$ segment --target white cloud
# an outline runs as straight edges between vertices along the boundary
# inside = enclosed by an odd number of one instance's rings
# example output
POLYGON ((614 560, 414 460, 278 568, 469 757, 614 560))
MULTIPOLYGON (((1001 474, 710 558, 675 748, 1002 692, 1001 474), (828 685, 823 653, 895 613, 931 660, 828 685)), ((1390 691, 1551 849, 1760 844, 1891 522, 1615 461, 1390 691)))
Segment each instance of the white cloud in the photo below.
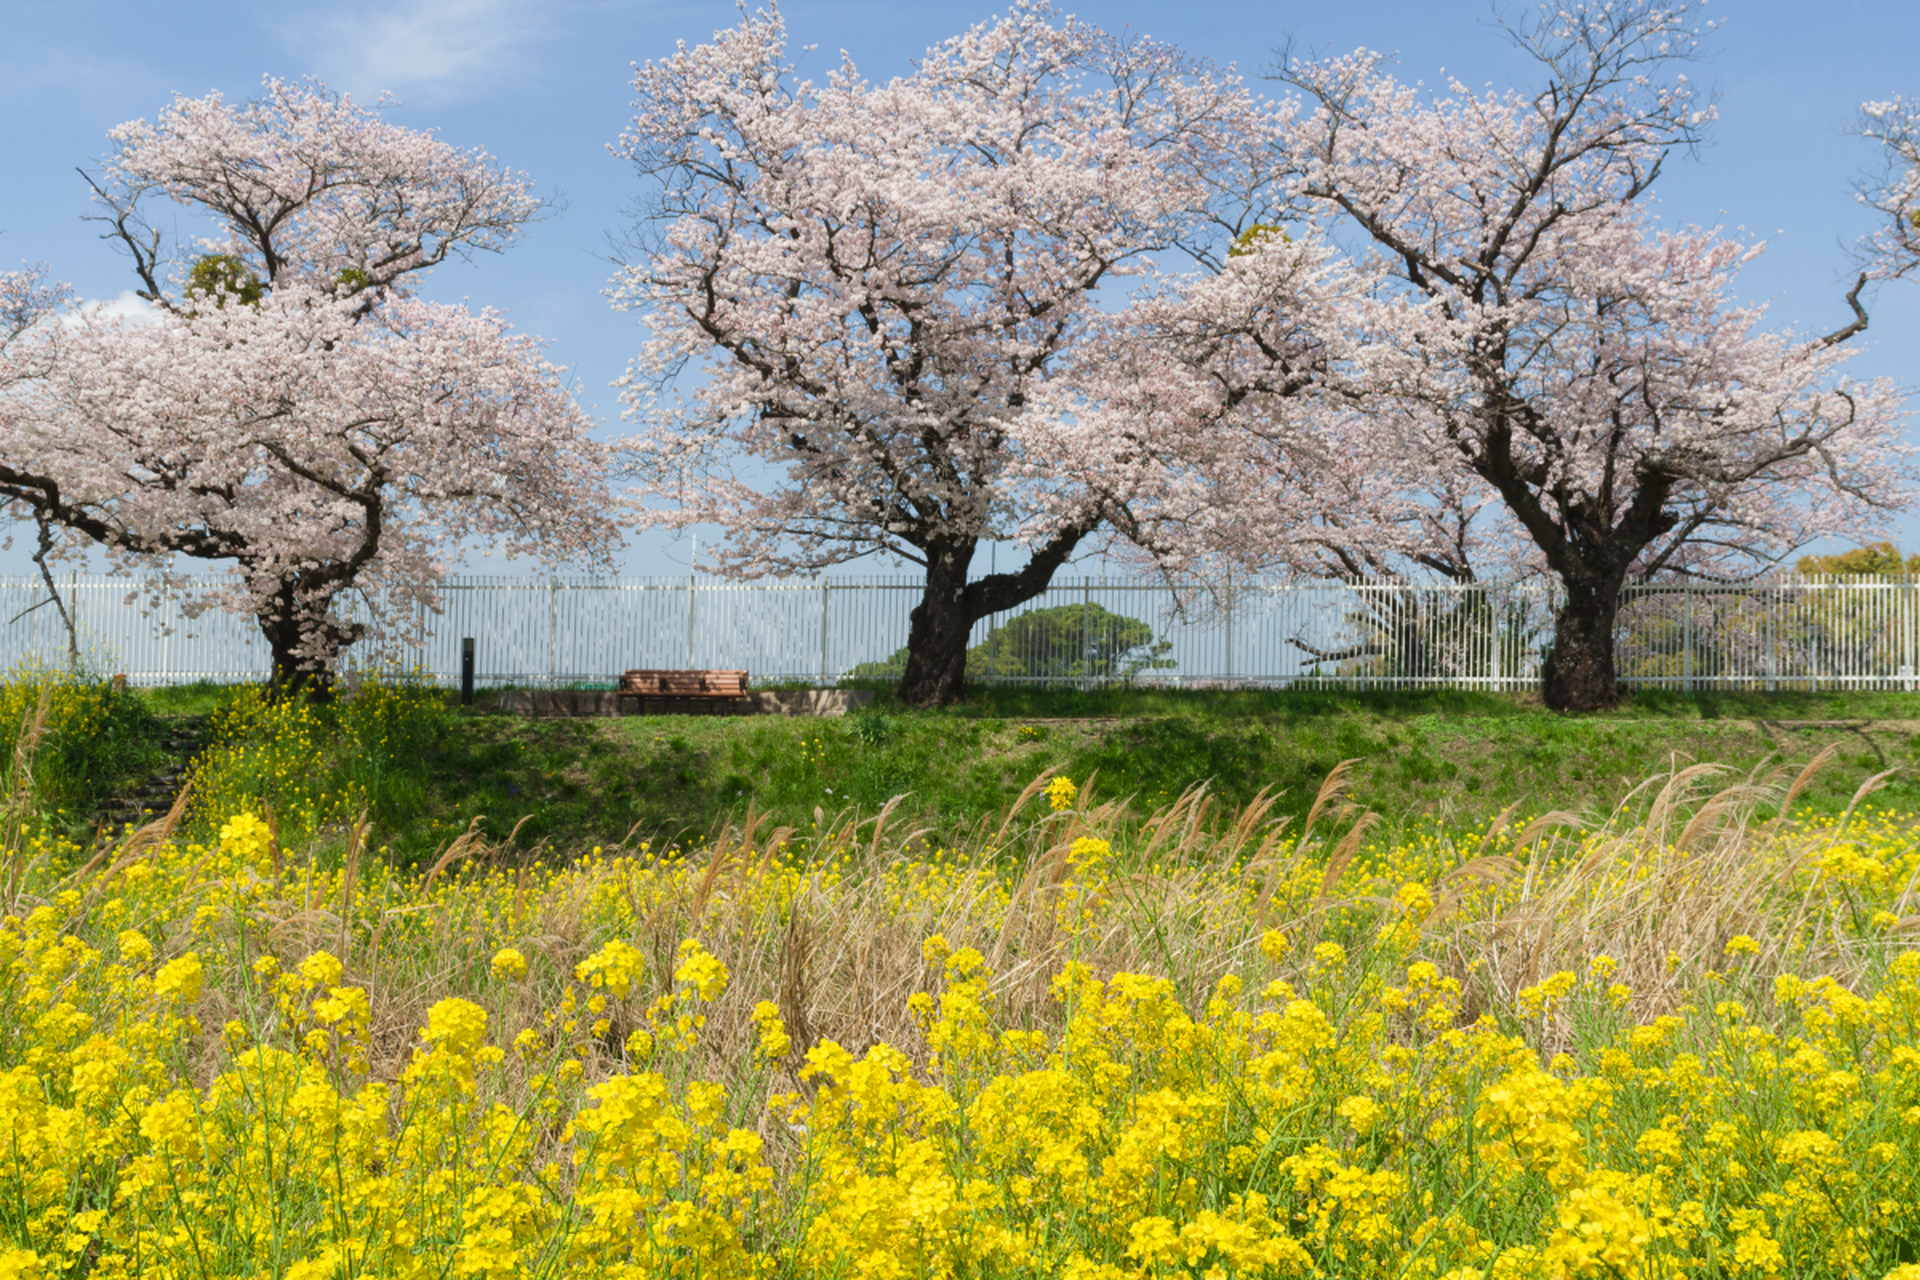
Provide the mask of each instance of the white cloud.
MULTIPOLYGON (((114 298, 107 300, 86 299, 79 303, 78 310, 92 314, 123 318, 134 324, 146 324, 158 321, 160 314, 153 305, 130 290, 124 290, 114 298)), ((73 313, 63 313, 56 322, 63 325, 69 325, 77 323, 73 313)))
POLYGON ((112 300, 87 304, 105 315, 123 317, 138 323, 152 322, 158 318, 158 311, 146 299, 139 297, 133 290, 124 290, 112 300))
POLYGON ((536 19, 542 7, 527 0, 403 0, 399 3, 343 8, 299 23, 283 32, 289 45, 313 60, 324 80, 369 102, 383 92, 432 99, 453 97, 514 67, 528 46, 543 35, 536 19))

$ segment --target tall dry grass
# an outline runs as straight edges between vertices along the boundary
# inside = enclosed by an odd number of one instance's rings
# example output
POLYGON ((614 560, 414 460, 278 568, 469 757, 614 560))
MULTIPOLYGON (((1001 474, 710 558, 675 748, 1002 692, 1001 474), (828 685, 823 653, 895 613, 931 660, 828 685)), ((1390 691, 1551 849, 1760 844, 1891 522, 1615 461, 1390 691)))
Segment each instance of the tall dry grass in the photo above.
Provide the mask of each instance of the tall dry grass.
MULTIPOLYGON (((690 849, 611 848, 570 863, 542 862, 471 827, 448 844, 424 876, 405 877, 370 853, 376 835, 358 823, 342 863, 329 869, 275 843, 272 886, 256 886, 234 955, 277 955, 289 967, 314 950, 331 951, 372 998, 374 1075, 398 1072, 432 1003, 456 994, 486 1005, 505 1026, 533 1025, 560 1000, 577 964, 614 936, 647 955, 655 992, 669 990, 677 945, 696 937, 733 972, 728 992, 712 1007, 695 1071, 733 1079, 751 1055, 754 1005, 773 999, 794 1042, 789 1074, 812 1044, 830 1039, 857 1053, 884 1042, 922 1057, 925 1045, 907 997, 939 983, 922 945, 934 933, 985 957, 1002 1026, 1057 1029, 1062 1012, 1048 985, 1065 964, 1167 976, 1195 1013, 1223 974, 1257 972, 1301 982, 1323 942, 1338 945, 1356 977, 1425 959, 1464 985, 1463 1017, 1525 1022, 1522 993, 1559 971, 1583 972, 1596 956, 1610 957, 1631 994, 1627 1015, 1643 1021, 1680 1008, 1708 976, 1791 973, 1855 983, 1916 937, 1914 842, 1897 824, 1873 827, 1873 850, 1857 848, 1859 813, 1828 824, 1795 820, 1792 803, 1831 752, 1794 775, 1728 779, 1712 765, 1693 765, 1650 778, 1598 818, 1552 811, 1523 822, 1512 810, 1479 832, 1388 827, 1350 795, 1350 761, 1329 774, 1299 830, 1272 816, 1273 795, 1225 807, 1201 784, 1146 815, 1087 786, 1069 810, 1039 804, 1045 774, 956 850, 928 849, 924 832, 897 825, 897 801, 874 815, 820 813, 811 832, 772 829, 754 812, 690 849), (488 970, 494 951, 511 945, 535 960, 528 981, 502 984, 488 970), (1076 841, 1105 841, 1111 851, 1096 875, 1072 865, 1076 841), (1904 882, 1874 890, 1861 862, 1903 869, 1904 882), (1287 937, 1292 950, 1276 963, 1260 953, 1271 930, 1287 937)), ((109 876, 171 839, 177 810, 61 881, 62 888, 109 876)), ((267 998, 241 977, 208 983, 201 1023, 215 1029, 267 998)), ((615 1024, 592 1071, 618 1068, 625 1027, 615 1024)), ((1540 1025, 1543 1052, 1563 1044, 1567 1028, 1540 1025)), ((1857 808, 1884 774, 1860 785, 1857 808)))

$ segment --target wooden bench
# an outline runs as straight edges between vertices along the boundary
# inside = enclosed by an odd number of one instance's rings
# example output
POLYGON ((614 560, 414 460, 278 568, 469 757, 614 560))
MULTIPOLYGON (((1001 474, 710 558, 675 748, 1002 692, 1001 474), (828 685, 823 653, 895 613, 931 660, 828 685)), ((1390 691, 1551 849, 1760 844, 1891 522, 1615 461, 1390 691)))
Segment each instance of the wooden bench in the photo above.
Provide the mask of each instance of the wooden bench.
POLYGON ((751 704, 747 686, 749 673, 744 670, 678 670, 632 669, 623 673, 617 691, 620 700, 633 699, 637 714, 690 713, 723 714, 744 712, 751 704))

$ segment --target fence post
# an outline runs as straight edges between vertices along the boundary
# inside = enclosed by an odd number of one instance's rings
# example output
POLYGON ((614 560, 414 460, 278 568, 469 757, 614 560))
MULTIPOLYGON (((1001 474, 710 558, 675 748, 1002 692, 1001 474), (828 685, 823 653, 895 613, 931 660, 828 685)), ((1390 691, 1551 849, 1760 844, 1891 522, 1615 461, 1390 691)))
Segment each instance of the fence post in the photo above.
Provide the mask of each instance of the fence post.
POLYGON ((470 707, 473 703, 475 676, 475 640, 471 637, 464 637, 462 642, 460 689, 461 705, 470 707))
POLYGON ((1773 607, 1766 610, 1765 618, 1767 687, 1768 692, 1777 691, 1779 616, 1786 590, 1776 584, 1767 591, 1773 598, 1773 607))
POLYGON ((1490 662, 1491 690, 1504 691, 1504 647, 1506 606, 1504 602, 1497 601, 1490 586, 1486 591, 1487 609, 1490 632, 1490 662))
POLYGON ((1901 567, 1901 585, 1906 588, 1901 594, 1901 628, 1901 676, 1908 677, 1902 683, 1909 694, 1914 686, 1914 581, 1908 576, 1907 567, 1904 563, 1901 567))
POLYGON ((691 669, 695 667, 695 611, 697 574, 690 574, 688 588, 687 668, 691 669))
POLYGON ((830 616, 829 601, 830 583, 823 577, 821 584, 821 596, 822 604, 820 632, 819 684, 824 689, 827 685, 830 616))
POLYGON ((550 580, 550 607, 549 612, 550 632, 548 688, 554 688, 557 682, 557 605, 559 585, 557 576, 550 580))
POLYGON ((1082 614, 1083 636, 1081 663, 1083 667, 1083 689, 1089 690, 1093 689, 1094 677, 1092 660, 1091 627, 1091 578, 1083 578, 1083 610, 1082 614))
POLYGON ((1691 580, 1684 584, 1683 605, 1683 688, 1689 692, 1694 691, 1694 622, 1693 618, 1691 580))
POLYGON ((1225 603, 1225 672, 1224 683, 1230 686, 1233 675, 1233 591, 1231 569, 1226 572, 1225 603))

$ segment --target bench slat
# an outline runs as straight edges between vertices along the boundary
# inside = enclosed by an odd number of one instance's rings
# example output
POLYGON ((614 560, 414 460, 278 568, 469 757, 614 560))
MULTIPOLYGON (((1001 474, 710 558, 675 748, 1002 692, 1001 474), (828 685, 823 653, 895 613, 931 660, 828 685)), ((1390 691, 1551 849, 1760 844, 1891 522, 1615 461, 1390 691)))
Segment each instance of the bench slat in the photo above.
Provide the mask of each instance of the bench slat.
POLYGON ((630 669, 621 676, 617 692, 621 696, 643 697, 652 696, 684 698, 741 698, 747 696, 749 672, 742 670, 698 670, 630 669))

